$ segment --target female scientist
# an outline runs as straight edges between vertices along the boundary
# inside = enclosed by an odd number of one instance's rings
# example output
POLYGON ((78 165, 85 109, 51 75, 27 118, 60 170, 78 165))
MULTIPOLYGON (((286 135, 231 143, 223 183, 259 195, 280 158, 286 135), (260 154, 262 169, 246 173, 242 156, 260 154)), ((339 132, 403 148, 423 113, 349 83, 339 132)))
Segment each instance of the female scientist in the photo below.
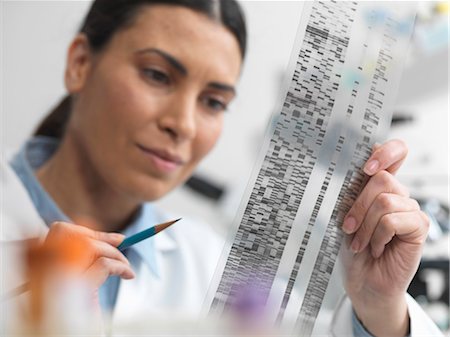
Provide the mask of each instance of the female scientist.
MULTIPOLYGON (((84 251, 89 257, 81 271, 89 282, 93 294, 99 293, 99 303, 104 311, 113 311, 111 324, 125 324, 143 313, 148 316, 195 314, 199 312, 223 244, 206 228, 194 223, 182 223, 163 232, 154 240, 146 240, 122 253, 116 248, 125 237, 168 219, 149 203, 160 198, 189 178, 197 164, 214 146, 221 132, 224 112, 234 96, 246 48, 245 24, 239 6, 232 0, 153 0, 98 0, 93 3, 80 31, 68 48, 65 82, 68 95, 42 123, 35 134, 1 170, 3 219, 2 246, 7 248, 9 242, 44 236, 43 247, 81 237, 85 241, 84 251), (96 226, 96 231, 87 227, 79 218, 89 218, 96 226)), ((406 290, 418 266, 428 227, 428 219, 393 175, 405 158, 407 150, 401 141, 389 141, 375 149, 364 170, 371 178, 347 216, 343 228, 346 233, 354 235, 351 248, 354 253, 347 267, 345 284, 349 301, 337 309, 331 330, 337 335, 412 336, 439 333, 437 329, 407 294, 406 290)), ((27 281, 10 280, 15 272, 9 267, 6 285, 27 281)))

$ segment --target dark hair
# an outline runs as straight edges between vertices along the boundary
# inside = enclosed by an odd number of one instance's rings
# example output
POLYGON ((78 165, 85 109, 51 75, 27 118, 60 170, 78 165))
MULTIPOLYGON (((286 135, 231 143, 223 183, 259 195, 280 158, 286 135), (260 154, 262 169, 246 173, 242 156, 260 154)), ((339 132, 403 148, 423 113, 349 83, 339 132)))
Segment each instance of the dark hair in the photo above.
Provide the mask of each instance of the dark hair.
MULTIPOLYGON (((92 5, 81 27, 80 32, 85 34, 87 38, 92 51, 97 52, 101 51, 108 43, 116 32, 126 28, 131 25, 139 10, 144 6, 159 4, 183 6, 204 14, 212 19, 221 22, 236 38, 239 44, 242 59, 244 58, 246 50, 246 35, 245 19, 242 11, 236 0, 95 0, 92 5)), ((70 117, 71 111, 71 95, 66 95, 60 102, 45 118, 36 129, 34 135, 40 135, 58 138, 62 138, 64 134, 66 125, 70 117)))

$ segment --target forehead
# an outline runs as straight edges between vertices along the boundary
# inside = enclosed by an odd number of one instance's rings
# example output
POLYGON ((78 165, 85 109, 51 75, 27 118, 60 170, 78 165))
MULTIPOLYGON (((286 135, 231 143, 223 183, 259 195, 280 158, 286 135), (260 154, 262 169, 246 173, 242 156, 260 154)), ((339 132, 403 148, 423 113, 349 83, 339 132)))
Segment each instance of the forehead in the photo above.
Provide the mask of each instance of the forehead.
POLYGON ((183 63, 189 70, 194 71, 199 68, 204 71, 215 71, 235 81, 239 75, 241 63, 241 56, 238 42, 235 36, 221 23, 213 20, 203 14, 181 6, 165 5, 150 5, 140 9, 132 24, 127 28, 115 34, 110 44, 110 48, 117 48, 129 52, 150 48, 158 48, 169 53, 183 63))

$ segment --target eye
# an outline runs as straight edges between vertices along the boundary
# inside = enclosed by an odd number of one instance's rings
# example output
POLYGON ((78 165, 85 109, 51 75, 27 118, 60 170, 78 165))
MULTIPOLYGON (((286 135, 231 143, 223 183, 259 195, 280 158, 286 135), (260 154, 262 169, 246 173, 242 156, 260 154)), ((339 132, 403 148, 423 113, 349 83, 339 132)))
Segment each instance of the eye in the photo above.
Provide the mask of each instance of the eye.
POLYGON ((152 68, 146 68, 142 70, 146 78, 155 83, 166 85, 170 85, 170 79, 168 75, 164 72, 160 70, 152 68))
POLYGON ((208 96, 203 98, 203 101, 207 108, 215 112, 221 112, 226 110, 227 108, 227 104, 221 100, 210 96, 208 96))

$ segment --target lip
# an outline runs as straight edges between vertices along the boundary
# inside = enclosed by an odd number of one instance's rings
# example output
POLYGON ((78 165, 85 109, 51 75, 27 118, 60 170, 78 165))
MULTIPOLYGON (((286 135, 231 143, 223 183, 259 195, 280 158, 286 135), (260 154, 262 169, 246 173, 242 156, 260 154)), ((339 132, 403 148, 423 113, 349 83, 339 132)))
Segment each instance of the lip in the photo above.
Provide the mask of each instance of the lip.
POLYGON ((136 144, 139 149, 150 159, 154 167, 163 172, 172 172, 185 163, 185 161, 181 157, 167 151, 159 149, 155 149, 146 147, 140 144, 136 144))

